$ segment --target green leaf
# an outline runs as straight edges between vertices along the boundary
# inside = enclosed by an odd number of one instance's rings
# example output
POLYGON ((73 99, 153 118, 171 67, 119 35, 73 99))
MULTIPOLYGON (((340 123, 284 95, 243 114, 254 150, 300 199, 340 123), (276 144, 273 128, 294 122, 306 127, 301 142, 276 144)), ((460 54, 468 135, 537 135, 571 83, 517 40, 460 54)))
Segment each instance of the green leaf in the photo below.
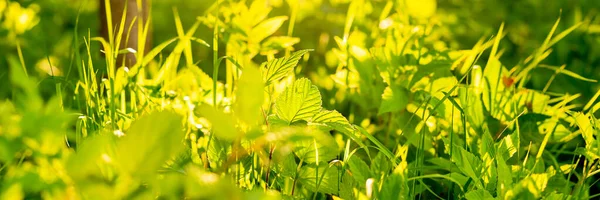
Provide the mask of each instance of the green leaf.
MULTIPOLYGON (((342 175, 341 182, 340 180, 339 187, 339 196, 343 199, 358 199, 356 198, 355 187, 356 187, 358 183, 352 178, 349 171, 345 170, 342 175)), ((390 199, 392 198, 387 198, 390 199)))
POLYGON ((560 67, 544 65, 541 65, 538 67, 553 70, 557 73, 561 73, 565 75, 569 76, 576 79, 588 82, 597 82, 597 80, 588 78, 586 78, 576 73, 566 69, 564 69, 560 67))
POLYGON ((384 182, 383 180, 384 184, 381 186, 381 190, 378 194, 379 199, 402 199, 398 197, 409 197, 410 189, 411 189, 406 178, 401 175, 397 174, 391 174, 390 176, 386 176, 384 182))
POLYGON ((535 198, 536 199, 542 197, 543 193, 546 188, 549 179, 548 174, 544 173, 542 174, 531 174, 520 181, 518 185, 517 184, 513 190, 515 197, 522 199, 529 197, 529 199, 535 198))
POLYGON ((300 42, 300 38, 285 36, 278 36, 274 37, 271 37, 264 42, 261 46, 261 51, 266 51, 266 52, 274 50, 281 50, 289 48, 296 44, 300 42))
POLYGON ((409 100, 409 91, 405 88, 397 85, 393 85, 385 88, 384 92, 382 95, 382 101, 378 113, 379 115, 390 112, 396 112, 405 109, 408 104, 409 100))
POLYGON ((294 143, 294 153, 302 160, 307 163, 327 162, 331 160, 336 158, 338 154, 338 147, 333 137, 319 129, 321 127, 315 126, 308 126, 303 129, 303 131, 306 135, 313 136, 310 138, 302 139, 294 143))
POLYGON ((303 78, 296 81, 290 86, 287 87, 284 91, 277 99, 275 105, 277 116, 283 120, 287 121, 290 124, 297 121, 302 120, 308 121, 320 111, 322 103, 320 94, 317 87, 311 84, 310 80, 303 78))
POLYGON ((586 147, 590 147, 594 144, 595 140, 594 135, 594 128, 590 120, 590 116, 579 112, 578 112, 572 116, 575 120, 576 125, 578 126, 584 139, 586 143, 586 147))
POLYGON ((464 175, 472 179, 476 185, 478 189, 482 189, 483 185, 480 180, 481 178, 481 168, 483 164, 482 160, 470 152, 461 147, 454 144, 450 144, 448 139, 443 139, 447 149, 448 148, 452 148, 452 155, 451 160, 460 170, 464 175))
POLYGON ((183 147, 182 143, 184 136, 182 124, 182 118, 178 115, 174 113, 166 111, 152 113, 144 116, 133 123, 130 129, 125 132, 125 136, 117 143, 117 158, 123 169, 132 174, 143 175, 153 174, 169 159, 183 147))
POLYGON ((207 155, 210 162, 209 163, 211 168, 216 169, 221 167, 221 166, 227 158, 227 143, 226 143, 222 141, 218 138, 213 138, 208 145, 207 155))
POLYGON ((265 83, 265 87, 269 85, 274 81, 278 80, 282 78, 292 71, 295 66, 296 66, 303 55, 312 50, 308 49, 309 50, 303 50, 297 51, 288 56, 281 58, 277 58, 266 62, 262 64, 263 68, 263 79, 265 83))
POLYGON ((465 194, 465 198, 468 200, 491 200, 495 199, 493 197, 487 190, 483 189, 478 189, 476 190, 472 190, 468 192, 465 194))
POLYGON ((346 118, 338 112, 334 110, 330 111, 331 110, 321 110, 323 111, 319 112, 314 116, 312 118, 311 122, 316 123, 331 124, 336 123, 334 124, 346 125, 350 125, 350 124, 346 118))
POLYGON ((276 130, 276 129, 289 126, 289 124, 287 121, 283 120, 276 115, 274 114, 272 114, 267 117, 267 122, 269 126, 270 130, 276 130))
POLYGON ((290 177, 295 177, 297 172, 297 164, 295 160, 295 158, 293 154, 289 154, 282 156, 278 162, 274 162, 278 167, 278 174, 283 176, 290 177))
POLYGON ((368 166, 363 160, 356 156, 352 156, 347 162, 348 165, 354 179, 360 184, 365 184, 367 179, 373 177, 373 175, 370 170, 368 166))
POLYGON ((392 168, 392 164, 386 157, 383 153, 379 152, 373 159, 371 163, 370 169, 377 175, 386 174, 390 173, 389 172, 392 168))
POLYGON ((359 135, 357 134, 358 130, 355 129, 343 115, 338 112, 334 110, 322 110, 314 116, 309 124, 322 124, 327 126, 334 130, 339 132, 345 135, 350 138, 357 143, 360 147, 365 149, 366 153, 369 154, 368 148, 362 141, 359 135))
POLYGON ((9 55, 6 57, 9 64, 9 68, 8 72, 10 73, 10 80, 14 88, 19 88, 20 90, 12 89, 15 91, 21 91, 19 92, 15 92, 16 96, 21 98, 15 98, 19 100, 17 104, 14 104, 18 107, 24 107, 31 110, 38 110, 42 109, 43 105, 43 100, 39 94, 37 85, 35 79, 28 76, 26 69, 22 65, 17 58, 12 55, 9 55))
POLYGON ((203 104, 196 108, 199 110, 195 111, 201 116, 206 118, 212 125, 212 133, 214 133, 216 137, 223 139, 227 141, 232 141, 238 138, 240 134, 235 127, 235 123, 231 116, 207 104, 203 104))
POLYGON ((257 43, 276 32, 281 26, 288 18, 287 16, 280 16, 276 17, 270 18, 262 22, 256 26, 251 30, 249 35, 250 37, 250 41, 257 42, 257 43))
POLYGON ((262 118, 261 109, 264 99, 264 86, 262 80, 260 79, 261 75, 260 71, 257 68, 249 66, 249 67, 244 68, 243 72, 237 84, 236 97, 236 103, 234 109, 235 113, 238 117, 249 125, 254 125, 260 122, 262 118))
POLYGON ((70 177, 77 182, 84 182, 91 176, 99 176, 102 168, 98 163, 108 164, 114 157, 114 141, 110 137, 109 133, 102 134, 99 134, 88 138, 81 143, 74 155, 69 157, 66 165, 66 169, 70 177))
MULTIPOLYGON (((169 40, 168 40, 158 45, 144 56, 143 60, 142 58, 141 66, 145 66, 151 62, 157 55, 169 45, 178 39, 179 38, 174 38, 169 40)), ((137 74, 137 71, 140 66, 141 65, 136 65, 131 69, 132 73, 133 74, 137 74)))
MULTIPOLYGON (((513 187, 512 174, 511 170, 507 164, 502 154, 501 153, 497 153, 496 161, 497 171, 498 184, 497 185, 497 191, 501 194, 505 194, 507 190, 513 187)), ((507 137, 505 138, 509 138, 511 137, 507 137)))
POLYGON ((334 166, 330 167, 327 163, 323 163, 317 167, 313 165, 310 165, 302 167, 299 174, 299 181, 304 187, 310 191, 316 191, 325 193, 330 194, 336 194, 338 190, 339 180, 338 169, 334 166))

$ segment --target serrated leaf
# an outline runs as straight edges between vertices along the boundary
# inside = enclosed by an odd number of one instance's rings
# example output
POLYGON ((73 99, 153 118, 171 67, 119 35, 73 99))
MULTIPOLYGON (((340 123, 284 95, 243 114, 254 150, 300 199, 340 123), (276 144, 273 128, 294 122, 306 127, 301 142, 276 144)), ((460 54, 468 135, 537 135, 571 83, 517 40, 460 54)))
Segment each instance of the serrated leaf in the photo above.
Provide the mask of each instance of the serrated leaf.
POLYGON ((232 141, 239 137, 239 132, 235 129, 235 124, 231 116, 207 104, 203 104, 197 107, 197 112, 200 116, 204 117, 211 123, 212 133, 214 133, 217 138, 223 139, 227 141, 232 141))
POLYGON ((237 85, 236 96, 236 103, 234 109, 235 112, 238 117, 249 125, 254 125, 260 122, 262 118, 261 109, 264 99, 264 87, 263 83, 260 78, 261 74, 259 70, 253 66, 245 67, 237 85))
POLYGON ((293 53, 289 56, 274 59, 266 62, 262 64, 263 68, 263 78, 266 86, 270 85, 274 81, 278 80, 282 78, 290 72, 298 63, 300 59, 303 55, 312 50, 308 49, 309 50, 303 50, 297 51, 293 53))
POLYGON ((250 40, 254 42, 259 42, 276 32, 281 26, 288 18, 287 16, 280 16, 276 17, 270 18, 262 22, 253 28, 250 32, 249 37, 250 35, 250 40))
POLYGON ((317 113, 312 119, 311 122, 316 123, 321 123, 326 124, 335 123, 345 125, 350 125, 347 119, 342 115, 338 112, 334 110, 321 110, 323 111, 317 113))
POLYGON ((133 123, 130 129, 126 131, 125 136, 117 143, 117 158, 122 168, 132 174, 145 175, 154 173, 169 159, 183 147, 182 143, 184 135, 182 124, 182 118, 178 115, 171 112, 163 111, 149 114, 142 117, 133 123))
POLYGON ((208 145, 207 156, 210 161, 209 163, 211 168, 215 169, 221 167, 221 166, 226 159, 227 154, 226 143, 217 138, 213 138, 208 145))
POLYGON ((384 92, 382 95, 382 100, 378 113, 379 115, 390 112, 396 112, 406 108, 408 104, 409 92, 406 88, 400 86, 392 85, 394 86, 389 86, 385 88, 384 92))
POLYGON ((278 97, 275 104, 277 116, 281 119, 286 121, 290 124, 297 121, 302 120, 308 121, 320 111, 322 103, 320 94, 317 87, 311 84, 310 80, 303 78, 296 81, 285 89, 283 93, 278 97))

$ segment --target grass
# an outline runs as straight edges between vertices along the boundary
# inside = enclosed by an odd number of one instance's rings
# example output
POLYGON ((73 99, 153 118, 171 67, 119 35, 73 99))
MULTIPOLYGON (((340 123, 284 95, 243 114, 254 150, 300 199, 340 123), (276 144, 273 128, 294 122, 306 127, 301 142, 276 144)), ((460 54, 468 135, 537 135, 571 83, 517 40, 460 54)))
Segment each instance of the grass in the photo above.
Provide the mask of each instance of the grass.
POLYGON ((410 9, 430 9, 432 1, 414 4, 353 0, 348 3, 336 26, 342 29, 328 33, 332 41, 323 53, 317 45, 303 51, 294 46, 311 43, 301 19, 312 14, 298 2, 288 1, 290 12, 282 16, 279 8, 263 1, 217 1, 189 27, 185 27, 179 9, 173 9, 175 38, 160 43, 149 51, 144 51, 150 25, 139 23, 137 61, 133 66, 117 67, 117 56, 126 52, 119 45, 131 28, 112 20, 108 9, 109 39, 94 37, 91 31, 82 38, 74 33, 71 61, 78 75, 64 84, 57 82, 38 82, 39 77, 28 71, 21 47, 17 42, 18 59, 13 56, 8 68, 13 95, 0 103, 0 199, 131 199, 135 198, 194 199, 267 199, 271 198, 336 199, 596 199, 599 151, 597 111, 599 91, 580 105, 581 95, 551 92, 557 78, 563 76, 595 85, 597 80, 575 73, 566 65, 545 64, 556 44, 585 24, 578 22, 560 31, 558 18, 539 47, 512 67, 501 62, 508 52, 501 47, 508 30, 503 23, 490 39, 481 39, 470 49, 450 49, 442 36, 444 27, 434 10, 415 11, 410 9), (531 87, 536 69, 553 71, 548 82, 541 87, 531 87), (54 97, 47 99, 40 95, 40 84, 56 84, 54 97), (210 45, 198 36, 203 27, 212 31, 210 45), (104 48, 104 63, 96 61, 95 44, 104 48), (208 61, 197 57, 198 49, 209 52, 208 61), (369 5, 378 9, 375 13, 369 14, 369 5))

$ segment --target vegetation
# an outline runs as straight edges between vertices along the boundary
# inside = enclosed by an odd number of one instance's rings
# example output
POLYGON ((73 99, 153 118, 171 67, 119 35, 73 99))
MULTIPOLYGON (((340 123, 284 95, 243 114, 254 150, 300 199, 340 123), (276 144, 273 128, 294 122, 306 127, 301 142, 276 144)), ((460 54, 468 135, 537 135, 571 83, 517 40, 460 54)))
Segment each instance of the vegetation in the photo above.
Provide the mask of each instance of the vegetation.
POLYGON ((122 23, 109 28, 110 38, 98 37, 98 13, 97 2, 64 0, 18 1, 0 0, 0 188, 0 199, 381 199, 592 199, 600 197, 600 139, 600 101, 600 72, 598 3, 593 0, 572 0, 503 2, 488 0, 216 0, 203 2, 153 0, 151 24, 140 24, 137 40, 145 41, 152 27, 154 46, 148 47, 141 41, 137 49, 124 49, 118 45, 129 28, 122 23), (119 66, 117 59, 122 54, 134 54, 138 61, 133 66, 119 66))

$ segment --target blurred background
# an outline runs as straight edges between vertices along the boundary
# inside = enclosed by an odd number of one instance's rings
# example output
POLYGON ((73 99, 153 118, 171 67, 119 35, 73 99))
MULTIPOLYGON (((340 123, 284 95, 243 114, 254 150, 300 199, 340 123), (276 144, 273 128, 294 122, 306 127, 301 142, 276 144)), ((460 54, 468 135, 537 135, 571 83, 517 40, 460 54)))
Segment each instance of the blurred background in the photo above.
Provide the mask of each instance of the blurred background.
MULTIPOLYGON (((488 0, 438 0, 435 17, 440 37, 450 49, 470 49, 480 38, 489 38, 495 34, 503 21, 507 35, 500 45, 505 50, 501 60, 509 69, 524 59, 543 42, 556 20, 561 17, 557 33, 580 22, 581 26, 556 45, 544 64, 558 66, 565 64, 567 69, 591 79, 600 79, 600 21, 599 16, 600 0, 522 0, 510 1, 488 0)), ((8 78, 8 63, 22 60, 31 76, 39 76, 41 90, 47 97, 55 92, 55 84, 43 84, 47 81, 60 81, 67 91, 72 90, 78 78, 74 62, 82 62, 76 58, 75 50, 87 57, 85 37, 99 36, 98 0, 0 0, 0 99, 10 98, 11 88, 8 78)), ((290 11, 290 2, 295 2, 297 15, 293 36, 302 40, 293 47, 297 49, 317 49, 311 55, 309 75, 321 68, 331 71, 336 71, 329 50, 336 46, 334 36, 344 35, 344 24, 350 0, 271 0, 267 1, 273 8, 269 16, 287 15, 290 11)), ((184 29, 187 29, 214 4, 214 0, 152 0, 152 9, 153 45, 176 37, 174 9, 178 10, 184 29)), ((585 103, 600 89, 598 84, 585 82, 565 76, 558 76, 549 91, 559 93, 582 93, 579 103, 585 103)), ((209 71, 211 66, 212 51, 207 47, 196 45, 193 52, 195 57, 202 61, 197 65, 205 71, 209 71)), ((542 89, 554 71, 537 69, 533 72, 541 76, 533 76, 527 87, 542 89)), ((363 15, 376 15, 385 7, 387 0, 371 0, 365 6, 363 15)), ((212 29, 202 23, 194 36, 207 41, 212 41, 212 29)), ((92 58, 99 63, 104 62, 97 43, 91 43, 92 58)), ((284 24, 274 35, 286 35, 288 26, 284 24)), ((175 47, 170 46, 163 52, 167 53, 175 47)), ((360 23, 355 27, 360 30, 360 23)))

